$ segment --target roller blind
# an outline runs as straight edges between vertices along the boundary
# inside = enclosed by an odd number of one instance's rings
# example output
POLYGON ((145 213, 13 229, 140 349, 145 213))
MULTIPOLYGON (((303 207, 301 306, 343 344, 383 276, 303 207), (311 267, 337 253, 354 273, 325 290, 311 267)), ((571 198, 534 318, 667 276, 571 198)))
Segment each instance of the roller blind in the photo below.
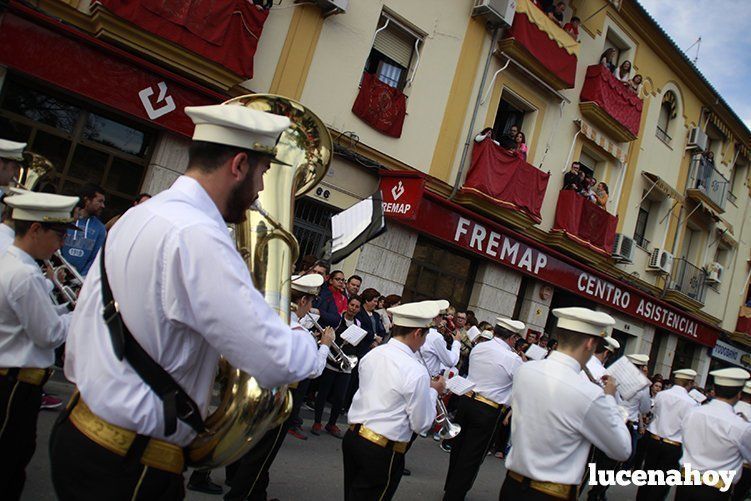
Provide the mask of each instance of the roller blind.
POLYGON ((414 37, 409 35, 392 23, 390 23, 387 27, 376 34, 373 48, 390 58, 400 65, 405 68, 409 67, 415 41, 414 37))

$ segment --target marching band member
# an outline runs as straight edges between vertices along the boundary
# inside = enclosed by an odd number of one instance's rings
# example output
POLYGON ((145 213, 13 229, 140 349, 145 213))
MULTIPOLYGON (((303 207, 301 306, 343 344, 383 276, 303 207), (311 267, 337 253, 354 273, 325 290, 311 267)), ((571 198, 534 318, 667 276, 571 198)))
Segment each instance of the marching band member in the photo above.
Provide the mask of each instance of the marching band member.
MULTIPOLYGON (((734 486, 732 496, 732 501, 742 501, 746 499, 747 495, 751 489, 751 463, 744 462, 741 478, 734 486)), ((734 412, 748 422, 751 422, 751 381, 745 383, 741 395, 740 400, 734 405, 734 412)))
MULTIPOLYGON (((284 441, 290 424, 289 418, 283 424, 267 432, 257 445, 236 462, 226 468, 227 478, 231 490, 224 496, 225 500, 237 500, 266 501, 269 481, 269 470, 284 441)), ((291 299, 293 306, 291 322, 292 330, 303 337, 310 337, 311 333, 300 324, 299 320, 305 317, 310 310, 313 302, 324 280, 320 274, 293 276, 291 282, 292 292, 291 299)), ((318 364, 315 369, 308 377, 313 378, 317 377, 323 372, 329 352, 329 348, 334 338, 334 329, 327 326, 321 336, 321 342, 318 352, 318 364)), ((303 398, 306 396, 293 393, 294 398, 303 398)))
POLYGON ((526 329, 525 323, 503 317, 498 317, 494 330, 494 338, 490 341, 479 344, 472 349, 469 356, 469 370, 468 377, 475 385, 474 390, 460 398, 455 423, 461 426, 462 432, 451 441, 451 453, 449 466, 444 487, 444 500, 463 500, 471 488, 489 447, 495 431, 502 416, 508 409, 514 375, 523 362, 519 356, 513 349, 515 342, 526 329))
MULTIPOLYGON (((651 409, 650 384, 638 392, 628 400, 623 400, 623 406, 627 412, 627 425, 632 437, 632 457, 627 461, 625 466, 628 468, 633 461, 636 451, 637 442, 643 433, 642 424, 642 417, 649 413, 651 409)), ((631 354, 626 356, 632 363, 644 373, 646 378, 648 370, 649 355, 643 354, 631 354)))
MULTIPOLYGON (((751 424, 735 413, 733 407, 739 400, 742 389, 751 376, 748 372, 740 368, 727 368, 713 371, 709 373, 714 379, 714 387, 715 397, 707 403, 689 412, 682 422, 683 452, 680 462, 685 468, 704 473, 709 470, 718 471, 734 471, 733 481, 734 485, 740 480, 743 463, 751 461, 751 424)), ((711 485, 678 486, 675 497, 676 501, 695 501, 728 500, 731 493, 728 487, 721 478, 718 483, 711 485)))
POLYGON ((14 242, 0 259, 0 372, 0 446, 4 456, 0 473, 0 491, 4 499, 20 499, 25 480, 25 469, 35 450, 37 420, 42 397, 42 387, 51 372, 49 368, 54 362, 54 350, 65 341, 72 313, 60 314, 50 299, 46 281, 41 269, 35 260, 49 259, 53 253, 61 248, 67 229, 73 226, 71 212, 78 198, 30 192, 6 197, 5 202, 12 212, 15 229, 14 242))
POLYGON ((293 333, 254 287, 248 270, 227 229, 227 223, 240 223, 263 187, 263 174, 275 160, 275 147, 281 133, 290 125, 289 118, 236 105, 217 105, 185 108, 196 125, 186 173, 167 190, 126 212, 113 228, 86 278, 74 313, 66 351, 65 374, 78 388, 53 430, 50 448, 53 483, 58 497, 68 499, 132 499, 183 499, 184 449, 202 428, 220 353, 234 366, 253 375, 261 387, 272 388, 305 378, 320 364, 314 338, 293 333))
MULTIPOLYGON (((592 356, 586 364, 586 368, 591 376, 599 383, 606 374, 605 364, 612 358, 620 347, 620 343, 614 338, 607 336, 601 340, 592 356)), ((588 376, 583 369, 580 374, 584 380, 590 381, 588 376)))
MULTIPOLYGON (((440 332, 435 328, 442 320, 437 313, 434 319, 423 344, 419 351, 427 366, 431 377, 435 377, 439 375, 444 367, 450 368, 456 366, 460 357, 461 335, 455 330, 451 335, 452 339, 451 350, 447 349, 446 340, 440 332)), ((438 303, 442 311, 447 309, 449 305, 448 301, 439 299, 438 303)))
MULTIPOLYGON (((697 374, 693 369, 681 369, 673 372, 673 386, 669 389, 661 391, 656 395, 653 410, 654 418, 648 426, 648 441, 644 466, 644 470, 658 470, 667 471, 673 469, 677 469, 682 450, 681 423, 690 410, 699 405, 688 393, 697 374)), ((670 486, 651 486, 645 485, 638 488, 636 499, 641 501, 664 500, 668 493, 670 486)))
POLYGON ((558 350, 551 352, 545 360, 527 362, 520 367, 515 375, 511 404, 514 415, 511 427, 511 450, 506 461, 508 472, 500 493, 500 500, 523 500, 575 499, 577 487, 583 476, 591 443, 616 460, 626 460, 631 452, 630 437, 617 408, 615 399, 616 381, 610 376, 604 377, 604 388, 582 380, 578 375, 592 355, 601 340, 615 323, 614 319, 605 313, 579 307, 553 309, 552 313, 558 318, 558 350))
POLYGON ((426 332, 431 320, 440 313, 440 301, 423 301, 393 307, 388 310, 393 316, 391 338, 388 342, 373 349, 359 362, 360 386, 354 397, 348 416, 350 426, 344 437, 342 447, 344 467, 344 501, 390 500, 394 496, 403 473, 405 454, 415 434, 425 433, 432 426, 436 417, 437 396, 445 391, 445 382, 442 376, 432 380, 415 354, 426 341, 426 332))

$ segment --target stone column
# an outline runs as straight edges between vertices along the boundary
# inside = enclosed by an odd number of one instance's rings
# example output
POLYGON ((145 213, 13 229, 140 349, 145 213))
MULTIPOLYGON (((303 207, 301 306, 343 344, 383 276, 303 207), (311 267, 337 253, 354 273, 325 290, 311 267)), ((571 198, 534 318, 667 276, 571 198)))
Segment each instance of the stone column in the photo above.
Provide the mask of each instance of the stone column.
POLYGON ((387 232, 363 246, 357 260, 355 273, 363 278, 362 288, 373 287, 383 295, 395 294, 402 295, 417 239, 417 233, 402 226, 390 224, 387 232))
POLYGON ((534 283, 527 287, 522 301, 523 301, 518 320, 524 322, 528 329, 543 332, 547 321, 553 294, 552 289, 546 300, 541 297, 541 293, 544 287, 551 287, 547 284, 536 280, 534 283))
POLYGON ((483 262, 479 265, 469 304, 469 309, 473 311, 479 321, 487 321, 494 325, 496 316, 512 316, 521 282, 522 275, 503 266, 489 262, 483 262))
POLYGON ((708 350, 705 346, 697 346, 694 358, 695 368, 696 372, 697 370, 696 384, 702 387, 705 385, 710 367, 711 359, 708 350))
POLYGON ((162 132, 158 140, 142 185, 141 191, 154 195, 170 187, 173 182, 185 171, 188 161, 188 150, 190 142, 188 138, 169 132, 162 132))
POLYGON ((638 348, 636 351, 629 351, 629 354, 636 353, 647 354, 648 356, 651 352, 652 345, 654 340, 656 329, 653 325, 645 324, 639 341, 633 345, 638 348))
POLYGON ((663 337, 661 345, 658 350, 657 360, 655 364, 655 373, 660 373, 666 378, 670 377, 673 360, 678 339, 676 335, 672 334, 669 334, 665 337, 663 337))

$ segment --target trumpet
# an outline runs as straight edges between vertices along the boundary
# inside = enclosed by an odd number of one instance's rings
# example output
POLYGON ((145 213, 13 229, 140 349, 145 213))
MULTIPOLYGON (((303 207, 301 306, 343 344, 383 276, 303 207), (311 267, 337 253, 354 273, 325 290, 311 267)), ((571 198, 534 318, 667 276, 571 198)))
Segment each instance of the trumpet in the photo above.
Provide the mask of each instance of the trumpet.
MULTIPOLYGON (((354 355, 349 355, 345 354, 335 341, 332 341, 329 354, 327 359, 333 364, 338 365, 341 370, 345 372, 351 372, 356 366, 358 362, 358 357, 354 355)), ((323 334, 324 329, 308 312, 307 314, 308 318, 312 321, 314 328, 321 334, 323 334)))
MULTIPOLYGON (((441 440, 448 440, 456 437, 461 431, 461 426, 450 421, 448 413, 444 403, 439 395, 436 403, 437 411, 435 422, 441 425, 441 429, 439 433, 441 440)), ((421 352, 418 349, 418 353, 423 364, 430 375, 427 364, 421 352)))
POLYGON ((53 296, 57 304, 63 304, 68 303, 71 310, 75 307, 78 295, 83 284, 84 279, 70 263, 64 258, 59 250, 53 254, 51 259, 43 261, 51 270, 51 280, 55 288, 56 292, 53 296), (62 273, 65 278, 60 278, 62 273), (54 259, 57 263, 52 263, 54 259))

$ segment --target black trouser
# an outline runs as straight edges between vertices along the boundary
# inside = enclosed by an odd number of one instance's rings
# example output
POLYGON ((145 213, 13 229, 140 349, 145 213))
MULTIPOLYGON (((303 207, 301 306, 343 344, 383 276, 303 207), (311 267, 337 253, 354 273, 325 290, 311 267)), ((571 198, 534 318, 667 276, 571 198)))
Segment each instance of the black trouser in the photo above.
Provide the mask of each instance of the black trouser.
MULTIPOLYGON (((354 370, 351 375, 346 392, 345 391, 344 406, 343 404, 344 409, 348 410, 351 405, 353 398, 355 394, 359 388, 359 370, 354 370)), ((361 356, 359 359, 362 360, 361 356)))
MULTIPOLYGON (((594 448, 593 460, 592 461, 596 466, 596 470, 612 470, 614 471, 619 469, 619 461, 609 458, 604 452, 597 448, 594 448)), ((587 495, 588 501, 603 500, 606 498, 606 492, 609 486, 607 485, 598 484, 590 488, 587 495)))
POLYGON ((312 381, 311 379, 307 379, 299 382, 296 388, 292 390, 293 402, 292 410, 288 419, 290 421, 291 427, 301 427, 303 422, 302 418, 299 417, 300 411, 302 406, 305 402, 308 390, 312 381))
MULTIPOLYGON (((510 434, 512 415, 509 419, 508 424, 504 424, 504 419, 498 420, 497 431, 494 437, 494 446, 495 452, 499 452, 503 453, 505 458, 505 452, 507 447, 510 434)), ((504 418, 508 413, 504 413, 503 416, 504 418)))
POLYGON ((335 425, 341 412, 342 405, 350 380, 350 374, 325 368, 319 379, 319 386, 315 404, 315 423, 321 423, 325 405, 330 395, 331 398, 331 409, 328 424, 335 425))
MULTIPOLYGON (((682 447, 679 445, 672 445, 659 440, 654 439, 651 435, 647 434, 641 440, 648 440, 646 455, 643 469, 648 470, 660 470, 666 472, 669 470, 675 470, 679 468, 679 461, 682 454, 682 447)), ((670 486, 649 486, 645 485, 638 488, 636 499, 638 501, 661 501, 665 499, 670 489, 670 486)))
POLYGON ((636 444, 636 450, 632 466, 632 470, 642 469, 646 456, 650 440, 652 440, 646 432, 638 438, 636 444))
POLYGON ((501 417, 501 407, 496 408, 471 398, 465 396, 458 398, 458 409, 455 419, 456 424, 461 425, 461 432, 451 443, 451 450, 449 466, 444 486, 444 500, 463 500, 467 493, 471 489, 478 472, 490 446, 499 421, 501 417))
POLYGON ((394 496, 403 473, 405 458, 404 454, 396 452, 389 448, 379 446, 361 437, 351 430, 347 430, 342 445, 344 468, 344 501, 351 501, 390 500, 394 496))
POLYGON ((36 444, 36 429, 42 394, 42 387, 18 381, 14 377, 2 376, 0 380, 0 498, 11 500, 15 500, 20 498, 26 479, 25 469, 33 456, 36 444))
POLYGON ((746 498, 748 493, 751 488, 751 468, 745 467, 745 466, 741 468, 741 477, 739 481, 735 484, 732 490, 732 501, 742 501, 746 498))
POLYGON ((674 501, 726 501, 730 499, 730 490, 722 492, 717 488, 704 485, 693 486, 677 486, 674 501))
POLYGON ((269 470, 284 441, 291 423, 291 417, 281 425, 267 432, 254 448, 244 455, 241 459, 226 467, 226 478, 231 490, 224 496, 224 500, 250 500, 267 501, 267 489, 269 482, 269 470))
MULTIPOLYGON (((561 499, 531 488, 527 482, 520 482, 507 474, 499 494, 499 501, 559 501, 561 499)), ((572 489, 572 493, 569 499, 572 500, 576 499, 575 493, 575 489, 572 489)))
POLYGON ((165 501, 182 500, 185 496, 183 475, 164 471, 140 464, 140 454, 132 453, 125 457, 120 456, 93 442, 76 429, 67 417, 69 412, 64 411, 54 426, 50 439, 50 453, 52 480, 56 495, 60 501, 118 501, 137 500, 150 501, 154 500, 165 501))

